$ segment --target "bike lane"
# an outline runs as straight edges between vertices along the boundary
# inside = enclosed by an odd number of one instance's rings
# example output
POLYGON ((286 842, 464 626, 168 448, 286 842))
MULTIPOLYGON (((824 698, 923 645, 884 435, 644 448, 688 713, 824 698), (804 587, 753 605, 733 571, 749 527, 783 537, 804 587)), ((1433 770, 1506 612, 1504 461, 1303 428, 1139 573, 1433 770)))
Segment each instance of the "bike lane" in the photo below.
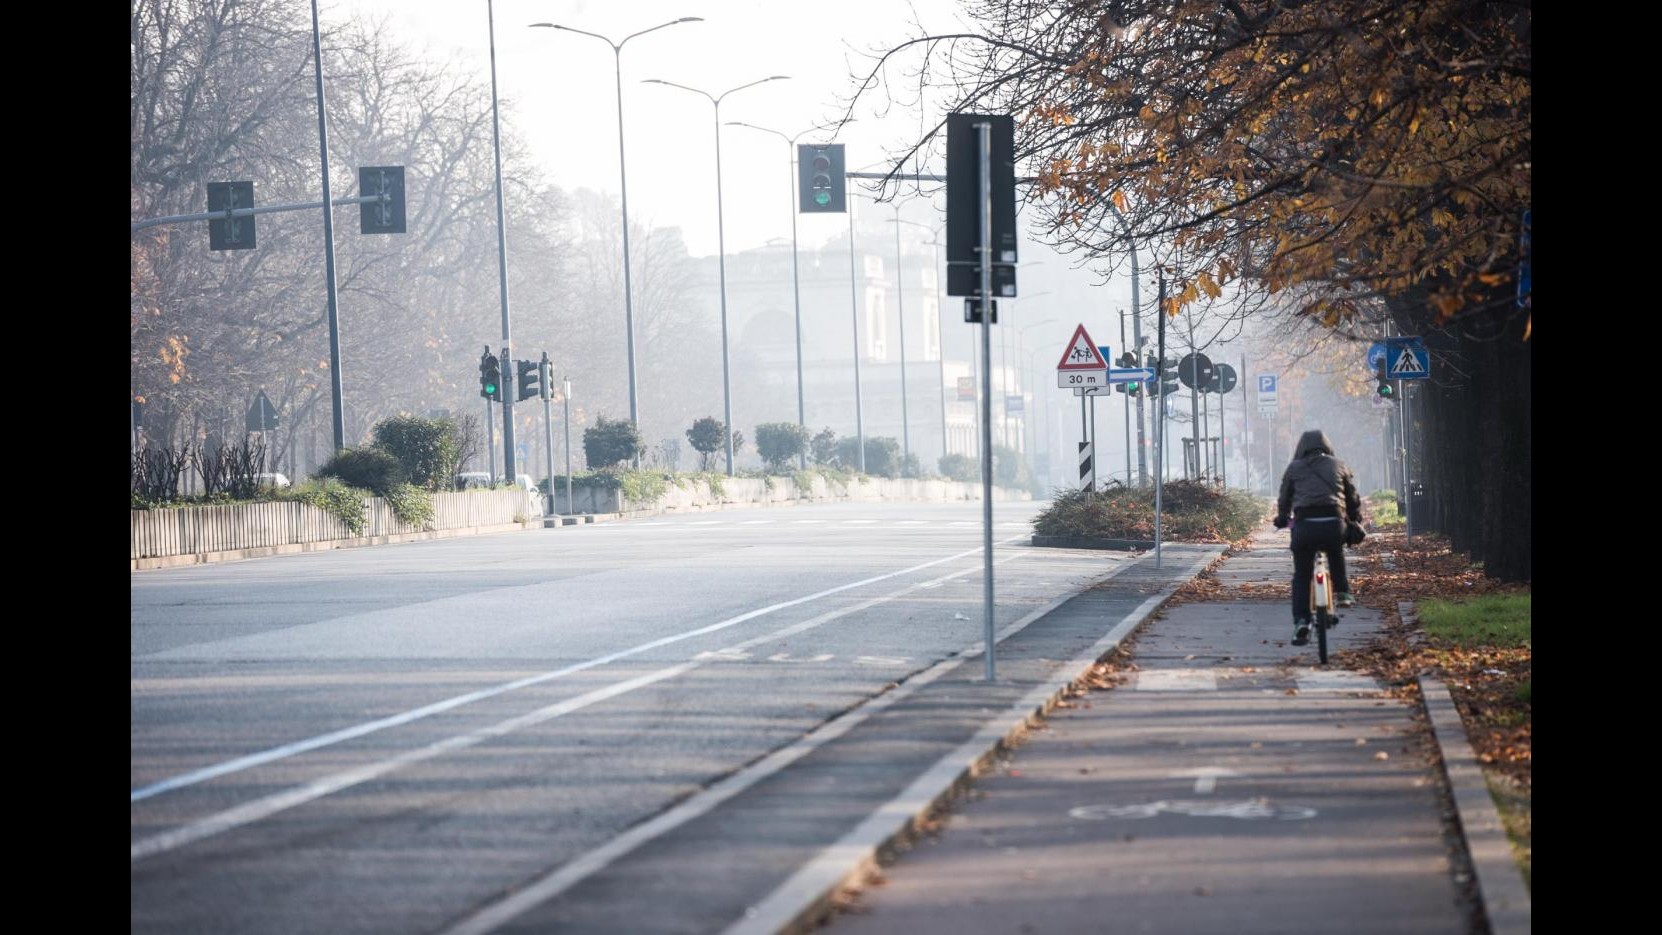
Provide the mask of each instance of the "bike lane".
MULTIPOLYGON (((832 923, 837 932, 940 932, 1331 933, 1462 933, 1480 930, 1480 913, 1466 894, 1461 842, 1441 819, 1448 807, 1431 743, 1408 706, 1363 673, 1346 670, 1341 654, 1327 668, 1316 665, 1316 646, 1291 647, 1290 614, 1284 600, 1220 601, 1174 605, 1140 631, 1112 689, 1090 691, 1049 715, 1044 729, 1035 731, 889 867, 832 923)), ((1271 542, 1222 563, 1217 574, 1223 584, 1285 581, 1291 560, 1271 542)), ((1329 638, 1335 653, 1360 646, 1383 625, 1378 611, 1350 608, 1329 638)))

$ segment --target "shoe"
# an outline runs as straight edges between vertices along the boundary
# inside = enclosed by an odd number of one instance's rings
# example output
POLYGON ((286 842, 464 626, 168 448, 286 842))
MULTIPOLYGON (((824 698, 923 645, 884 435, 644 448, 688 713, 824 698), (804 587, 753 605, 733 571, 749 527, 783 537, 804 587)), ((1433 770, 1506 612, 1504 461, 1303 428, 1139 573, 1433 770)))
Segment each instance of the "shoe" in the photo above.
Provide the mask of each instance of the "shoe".
POLYGON ((1356 602, 1353 596, 1347 592, 1339 592, 1337 595, 1337 606, 1341 608, 1350 608, 1354 606, 1356 602))
POLYGON ((1311 627, 1311 622, 1307 619, 1295 620, 1295 629, 1293 638, 1291 644, 1295 646, 1303 646, 1308 644, 1311 627))

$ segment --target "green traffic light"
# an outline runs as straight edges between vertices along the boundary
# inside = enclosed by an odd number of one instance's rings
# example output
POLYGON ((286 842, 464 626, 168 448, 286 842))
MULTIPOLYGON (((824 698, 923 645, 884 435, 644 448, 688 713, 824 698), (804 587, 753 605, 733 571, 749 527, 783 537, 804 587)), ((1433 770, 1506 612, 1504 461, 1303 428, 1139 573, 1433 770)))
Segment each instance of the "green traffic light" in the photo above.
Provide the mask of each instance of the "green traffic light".
POLYGON ((828 205, 831 199, 830 193, 826 191, 815 192, 814 199, 817 205, 823 206, 828 205))
POLYGON ((498 391, 497 385, 493 383, 486 383, 485 387, 487 394, 495 395, 498 391))
POLYGON ((1394 390, 1391 384, 1387 382, 1381 382, 1377 388, 1377 392, 1380 397, 1389 398, 1394 395, 1394 390))

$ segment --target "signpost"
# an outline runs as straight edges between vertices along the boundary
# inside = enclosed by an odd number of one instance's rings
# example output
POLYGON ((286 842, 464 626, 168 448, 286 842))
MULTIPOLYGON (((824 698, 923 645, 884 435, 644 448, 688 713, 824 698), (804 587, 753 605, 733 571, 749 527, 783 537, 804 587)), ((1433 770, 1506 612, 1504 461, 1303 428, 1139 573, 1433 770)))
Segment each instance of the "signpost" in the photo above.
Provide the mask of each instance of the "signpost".
POLYGON ((1108 362, 1101 350, 1091 339, 1083 324, 1080 324, 1057 366, 1058 386, 1062 388, 1108 387, 1108 362))

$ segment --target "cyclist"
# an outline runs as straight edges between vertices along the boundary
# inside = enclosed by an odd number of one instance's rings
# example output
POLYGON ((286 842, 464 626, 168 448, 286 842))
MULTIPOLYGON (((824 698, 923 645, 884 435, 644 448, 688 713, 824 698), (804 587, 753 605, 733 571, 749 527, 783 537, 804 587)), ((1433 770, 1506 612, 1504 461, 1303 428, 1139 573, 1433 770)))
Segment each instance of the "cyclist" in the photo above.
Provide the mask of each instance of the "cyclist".
POLYGON ((1291 548, 1294 558, 1291 601, 1294 620, 1293 646, 1307 645, 1312 623, 1310 615, 1310 589, 1317 550, 1324 551, 1339 607, 1352 607, 1355 601, 1349 591, 1343 554, 1346 520, 1361 522, 1361 502, 1349 467, 1335 457, 1331 444, 1320 429, 1304 431, 1295 448, 1295 456, 1283 474, 1274 525, 1278 529, 1287 528, 1292 518, 1291 548))

